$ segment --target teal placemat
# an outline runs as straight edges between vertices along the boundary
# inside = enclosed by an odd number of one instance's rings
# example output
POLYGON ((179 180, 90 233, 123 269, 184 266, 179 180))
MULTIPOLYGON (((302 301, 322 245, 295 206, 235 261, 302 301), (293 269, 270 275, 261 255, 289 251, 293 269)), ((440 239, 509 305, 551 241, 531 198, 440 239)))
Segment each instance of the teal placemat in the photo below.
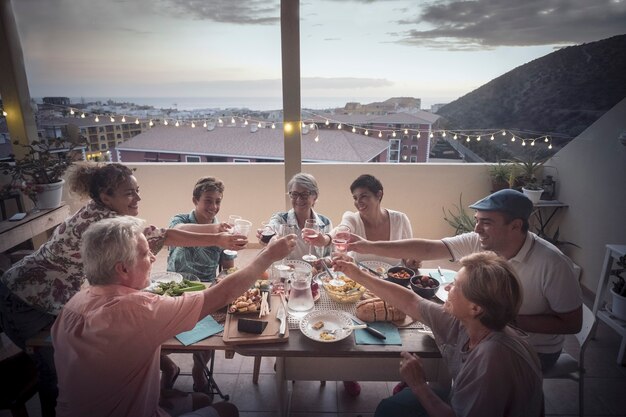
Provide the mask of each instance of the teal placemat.
POLYGON ((209 315, 208 315, 197 323, 193 329, 189 331, 183 332, 175 336, 183 345, 187 346, 197 342, 218 333, 223 332, 224 326, 218 323, 209 315))
POLYGON ((368 323, 369 326, 379 331, 385 335, 387 339, 380 339, 372 335, 364 329, 359 329, 355 330, 355 343, 358 345, 400 345, 402 344, 399 332, 397 327, 391 323, 385 322, 375 322, 373 323, 368 323))

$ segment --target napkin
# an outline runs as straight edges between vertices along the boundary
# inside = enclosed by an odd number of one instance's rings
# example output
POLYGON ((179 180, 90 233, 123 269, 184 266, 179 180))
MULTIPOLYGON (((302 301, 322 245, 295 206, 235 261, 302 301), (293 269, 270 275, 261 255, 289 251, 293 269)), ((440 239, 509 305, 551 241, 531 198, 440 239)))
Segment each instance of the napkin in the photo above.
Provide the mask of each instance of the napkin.
POLYGON ((224 330, 224 326, 216 322, 214 318, 208 315, 197 323, 193 329, 189 331, 183 332, 175 336, 183 345, 187 346, 209 337, 224 330))
POLYGON ((355 330, 355 343, 358 345, 400 345, 402 344, 399 332, 396 326, 391 323, 385 322, 375 322, 373 323, 368 323, 369 326, 379 331, 385 335, 387 339, 380 339, 372 335, 363 329, 359 329, 355 330))

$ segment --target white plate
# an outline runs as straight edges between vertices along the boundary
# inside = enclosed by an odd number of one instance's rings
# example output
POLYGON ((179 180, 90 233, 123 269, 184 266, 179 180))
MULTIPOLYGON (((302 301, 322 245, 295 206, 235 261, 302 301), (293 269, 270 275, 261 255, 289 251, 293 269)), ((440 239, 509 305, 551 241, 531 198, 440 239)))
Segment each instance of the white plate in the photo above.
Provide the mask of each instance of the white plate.
POLYGON ((173 281, 179 283, 177 282, 182 282, 183 278, 181 274, 174 272, 164 271, 166 272, 156 272, 151 274, 150 278, 151 282, 149 286, 143 289, 146 291, 153 292, 156 287, 157 287, 159 283, 165 282, 169 282, 173 281))
POLYGON ((365 260, 367 261, 361 261, 362 264, 382 274, 383 275, 385 275, 388 269, 392 267, 393 266, 389 264, 384 262, 369 260, 370 261, 365 260))
POLYGON ((339 329, 353 325, 352 320, 346 315, 339 311, 333 310, 319 310, 306 314, 301 320, 299 326, 302 333, 309 338, 315 341, 325 343, 333 343, 344 339, 352 334, 352 330, 341 330, 337 331, 333 340, 322 340, 319 335, 324 331, 339 329), (324 322, 324 326, 318 330, 315 329, 311 326, 320 321, 324 322))
POLYGON ((436 294, 435 293, 436 297, 445 302, 448 297, 448 293, 445 289, 446 284, 453 282, 457 272, 452 270, 442 269, 441 270, 444 276, 444 278, 441 277, 437 269, 433 269, 419 268, 419 273, 422 275, 429 275, 436 280, 440 282, 440 286, 436 294))

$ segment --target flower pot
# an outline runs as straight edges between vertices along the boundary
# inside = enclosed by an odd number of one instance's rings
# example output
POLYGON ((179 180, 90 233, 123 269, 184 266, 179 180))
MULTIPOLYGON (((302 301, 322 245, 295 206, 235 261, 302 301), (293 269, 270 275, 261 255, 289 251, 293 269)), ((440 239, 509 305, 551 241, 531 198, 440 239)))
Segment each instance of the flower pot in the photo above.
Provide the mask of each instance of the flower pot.
POLYGON ((527 189, 523 187, 522 190, 523 192, 532 202, 535 205, 539 202, 542 194, 544 190, 542 189, 537 190, 533 190, 527 189))
POLYGON ((40 209, 51 209, 59 207, 61 204, 63 186, 66 180, 62 180, 58 182, 51 184, 36 184, 42 191, 37 192, 37 201, 36 206, 40 209))
POLYGON ((612 300, 611 309, 612 315, 626 322, 626 297, 618 294, 611 288, 612 300))

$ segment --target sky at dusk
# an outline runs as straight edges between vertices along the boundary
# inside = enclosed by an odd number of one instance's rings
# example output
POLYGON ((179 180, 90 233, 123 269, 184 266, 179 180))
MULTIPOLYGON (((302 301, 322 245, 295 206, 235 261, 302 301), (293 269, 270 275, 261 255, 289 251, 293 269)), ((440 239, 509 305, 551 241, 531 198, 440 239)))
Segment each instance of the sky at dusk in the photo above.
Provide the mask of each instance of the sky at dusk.
MULTIPOLYGON (((444 0, 302 0, 300 6, 302 101, 304 107, 311 98, 337 97, 341 103, 404 96, 422 98, 423 109, 435 103, 452 101, 512 69, 562 47, 600 40, 626 32, 626 0, 444 0)), ((19 29, 31 96, 111 97, 281 97, 280 4, 278 0, 233 1, 229 0, 12 0, 19 29)))

